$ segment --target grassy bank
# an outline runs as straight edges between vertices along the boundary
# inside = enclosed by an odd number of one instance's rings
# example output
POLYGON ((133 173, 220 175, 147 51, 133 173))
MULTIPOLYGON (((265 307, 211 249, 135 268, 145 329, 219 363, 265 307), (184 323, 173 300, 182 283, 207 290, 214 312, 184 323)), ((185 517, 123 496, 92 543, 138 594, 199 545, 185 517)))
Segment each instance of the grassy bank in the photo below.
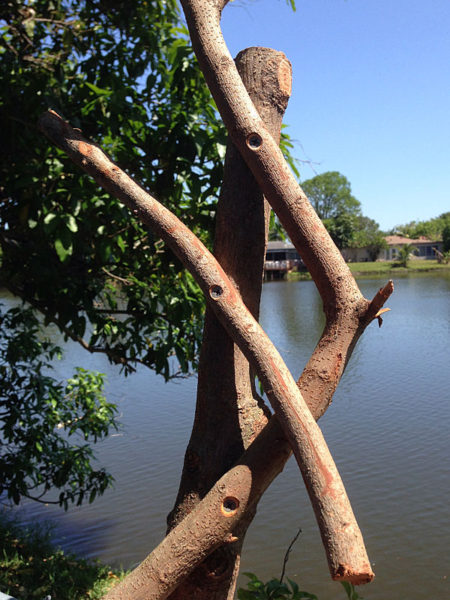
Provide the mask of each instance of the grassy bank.
POLYGON ((18 600, 41 600, 51 595, 52 600, 99 600, 124 574, 97 562, 88 561, 63 552, 51 542, 50 528, 43 526, 24 527, 10 518, 6 512, 0 512, 0 591, 9 594, 18 600))
MULTIPOLYGON (((431 272, 446 272, 450 273, 450 264, 440 264, 434 260, 420 260, 416 259, 409 262, 407 267, 400 267, 397 263, 388 261, 384 262, 366 262, 348 263, 349 268, 355 277, 385 276, 392 277, 431 272)), ((307 280, 311 278, 308 272, 301 272, 299 273, 288 273, 288 279, 292 281, 299 280, 307 280)))
POLYGON ((450 271, 450 264, 440 264, 434 260, 421 260, 417 259, 409 262, 407 267, 401 267, 398 263, 385 261, 373 262, 349 263, 350 269, 355 276, 382 275, 405 275, 415 273, 422 273, 436 271, 450 271))

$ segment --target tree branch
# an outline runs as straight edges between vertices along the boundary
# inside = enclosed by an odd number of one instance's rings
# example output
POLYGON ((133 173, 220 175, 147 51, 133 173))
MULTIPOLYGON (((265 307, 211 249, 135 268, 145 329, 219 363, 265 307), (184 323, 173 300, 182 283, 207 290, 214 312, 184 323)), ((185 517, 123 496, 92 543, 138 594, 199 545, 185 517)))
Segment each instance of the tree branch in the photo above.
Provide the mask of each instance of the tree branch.
MULTIPOLYGON (((312 215, 302 192, 291 178, 290 185, 291 190, 297 188, 300 200, 298 206, 288 207, 286 215, 281 209, 281 219, 313 275, 323 299, 327 320, 325 329, 318 344, 299 381, 300 388, 313 414, 317 418, 325 412, 355 345, 367 325, 374 319, 393 290, 393 285, 390 281, 375 297, 371 303, 363 299, 341 256, 329 242, 325 253, 319 236, 309 236, 310 226, 327 238, 327 234, 312 215), (303 217, 306 225, 300 227, 298 222, 303 217)), ((267 487, 281 470, 290 454, 290 450, 276 417, 274 417, 241 458, 240 463, 248 466, 252 475, 252 484, 245 512, 252 511, 267 487), (264 463, 264 469, 259 468, 264 463)), ((234 77, 232 81, 228 80, 230 93, 223 94, 224 90, 220 88, 220 77, 226 77, 226 69, 222 68, 224 63, 233 71, 224 54, 213 66, 209 62, 204 70, 208 80, 207 69, 213 70, 212 79, 217 74, 219 93, 214 96, 234 138, 239 135, 239 130, 235 127, 236 119, 242 116, 254 115, 252 108, 243 96, 240 82, 234 77), (227 100, 234 101, 238 112, 230 110, 230 120, 226 118, 227 100)), ((218 30, 219 12, 227 2, 213 6, 217 19, 211 19, 211 14, 205 11, 201 33, 207 31, 209 23, 214 31, 214 44, 221 36, 218 30)), ((260 166, 260 182, 268 175, 271 181, 276 181, 278 164, 269 172, 270 163, 260 166)), ((204 54, 205 62, 217 57, 215 52, 211 55, 210 48, 204 54)), ((210 500, 206 497, 194 511, 195 515, 210 500)), ((245 131, 240 146, 246 155, 245 131)), ((241 489, 234 488, 231 492, 240 498, 241 489)), ((224 475, 221 481, 229 484, 229 472, 224 475)), ((281 168, 282 180, 286 180, 286 168, 281 168)), ((190 25, 192 36, 196 36, 196 26, 190 25)), ((263 186, 266 192, 271 189, 268 184, 263 186)), ((270 148, 279 157, 278 149, 270 148)), ((251 133, 253 128, 251 123, 247 129, 251 133)), ((355 578, 354 583, 363 582, 355 578)))
MULTIPOLYGON (((227 2, 219 3, 212 0, 181 0, 184 9, 194 49, 206 80, 231 137, 247 163, 265 196, 274 209, 312 276, 322 298, 326 320, 325 329, 302 377, 302 387, 313 406, 321 407, 320 416, 329 404, 356 342, 369 321, 375 317, 369 309, 369 302, 362 295, 346 263, 291 172, 280 150, 262 121, 247 92, 226 46, 220 27, 221 10, 227 2)), ((280 67, 279 78, 289 86, 290 82, 286 68, 280 67)))
POLYGON ((369 581, 373 576, 360 532, 352 511, 341 479, 321 433, 312 416, 295 382, 276 349, 244 305, 238 293, 218 263, 193 233, 122 171, 96 146, 92 144, 66 123, 54 111, 46 111, 39 121, 40 129, 77 164, 93 177, 103 187, 130 207, 133 213, 160 235, 189 270, 197 281, 217 316, 254 368, 278 417, 296 457, 315 511, 333 577, 353 581, 369 581))
POLYGON ((73 341, 78 343, 86 350, 92 354, 97 353, 105 354, 112 363, 119 365, 126 365, 131 372, 137 371, 130 363, 137 363, 145 365, 143 361, 137 358, 130 360, 114 351, 109 348, 104 348, 91 345, 82 337, 76 334, 68 327, 55 315, 51 316, 47 313, 43 304, 35 299, 31 299, 22 294, 20 290, 6 281, 0 281, 0 285, 8 290, 14 295, 20 298, 44 315, 48 323, 52 323, 57 326, 63 334, 73 341))
MULTIPOLYGON (((203 73, 229 133, 254 175, 261 189, 276 213, 315 281, 322 298, 326 315, 341 310, 351 300, 354 310, 364 312, 365 302, 343 258, 294 177, 279 148, 262 121, 247 92, 225 43, 220 27, 221 9, 224 5, 211 0, 181 0, 196 55, 203 73)), ((289 77, 284 77, 283 66, 280 70, 280 80, 289 85, 289 77)))

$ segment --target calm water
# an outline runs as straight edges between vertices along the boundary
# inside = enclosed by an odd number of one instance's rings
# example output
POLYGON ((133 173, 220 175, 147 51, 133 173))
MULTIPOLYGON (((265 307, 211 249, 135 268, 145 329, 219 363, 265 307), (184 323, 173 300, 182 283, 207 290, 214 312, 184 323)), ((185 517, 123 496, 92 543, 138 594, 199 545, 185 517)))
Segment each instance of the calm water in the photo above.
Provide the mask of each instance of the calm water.
MULTIPOLYGON (((450 382, 450 277, 430 277, 399 279, 381 330, 374 322, 359 342, 330 409, 320 422, 344 480, 361 527, 376 574, 375 582, 360 591, 367 600, 442 600, 450 598, 450 466, 449 462, 450 382)), ((64 512, 54 508, 28 505, 21 511, 25 519, 51 519, 56 522, 55 537, 63 547, 125 567, 135 566, 164 535, 166 513, 172 508, 193 416, 195 379, 165 385, 161 379, 144 370, 125 380, 101 357, 89 357, 75 345, 69 345, 66 360, 57 366, 58 373, 68 375, 72 366, 81 365, 108 373, 108 396, 119 404, 123 429, 98 447, 98 457, 116 476, 115 488, 91 505, 64 512)), ((254 571, 264 578, 279 575, 284 553, 299 526, 303 531, 292 552, 286 574, 300 582, 301 588, 318 593, 320 600, 344 599, 340 586, 331 583, 314 518, 295 463, 291 461, 263 498, 256 518, 246 540, 242 571, 254 571)), ((323 323, 320 300, 311 282, 277 282, 263 286, 262 323, 295 375, 299 375, 320 333, 323 323)), ((365 296, 371 298, 384 281, 373 279, 359 282, 365 296)))

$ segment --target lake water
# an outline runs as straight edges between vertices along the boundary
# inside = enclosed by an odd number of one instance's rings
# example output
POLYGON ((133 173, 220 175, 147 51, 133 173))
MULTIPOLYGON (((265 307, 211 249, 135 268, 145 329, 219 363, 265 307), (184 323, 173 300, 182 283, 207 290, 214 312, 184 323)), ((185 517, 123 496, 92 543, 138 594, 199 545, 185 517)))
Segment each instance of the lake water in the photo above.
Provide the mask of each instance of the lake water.
MULTIPOLYGON (((366 600, 444 600, 450 598, 450 431, 450 278, 443 275, 398 279, 382 328, 371 324, 358 344, 332 404, 320 423, 330 448, 339 467, 365 539, 376 577, 373 583, 359 590, 366 600)), ((29 503, 20 512, 25 520, 52 519, 55 523, 55 539, 65 548, 127 568, 137 564, 164 535, 166 513, 172 508, 193 418, 195 378, 169 384, 144 369, 126 380, 100 356, 91 357, 75 345, 68 345, 66 359, 57 365, 57 372, 64 376, 77 364, 104 372, 108 375, 107 396, 119 404, 123 429, 98 446, 99 460, 115 474, 116 486, 93 504, 64 511, 29 503)), ((320 600, 340 600, 346 596, 340 586, 330 581, 317 527, 295 463, 292 459, 265 495, 245 542, 242 571, 253 571, 265 579, 279 575, 286 548, 300 526, 303 531, 290 556, 286 574, 299 582, 301 588, 318 594, 320 600)), ((261 321, 296 377, 301 372, 319 336, 323 322, 320 300, 312 282, 275 282, 264 285, 261 321)), ((370 299, 385 281, 370 279, 359 281, 364 295, 370 299)))

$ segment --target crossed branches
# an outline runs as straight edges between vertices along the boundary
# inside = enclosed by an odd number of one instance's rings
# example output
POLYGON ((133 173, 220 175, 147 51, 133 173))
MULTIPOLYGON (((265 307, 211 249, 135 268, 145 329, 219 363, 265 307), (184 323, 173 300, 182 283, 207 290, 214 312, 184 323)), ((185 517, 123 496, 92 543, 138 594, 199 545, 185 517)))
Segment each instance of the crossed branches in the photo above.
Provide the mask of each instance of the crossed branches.
MULTIPOLYGON (((120 584, 104 597, 108 600, 125 599, 166 598, 200 562, 219 546, 235 541, 240 521, 256 504, 266 488, 283 466, 292 448, 304 480, 319 524, 332 578, 361 584, 370 581, 373 575, 360 532, 340 477, 316 421, 327 408, 355 344, 367 325, 380 314, 383 305, 394 289, 391 281, 370 302, 363 297, 346 264, 287 166, 279 149, 251 102, 220 32, 220 14, 224 5, 208 0, 182 0, 195 51, 223 119, 231 136, 310 271, 322 297, 327 325, 297 385, 272 343, 247 309, 235 287, 216 260, 188 228, 122 171, 94 144, 50 110, 40 118, 40 129, 105 189, 125 203, 131 211, 167 243, 196 279, 216 316, 247 358, 262 383, 276 416, 272 418, 234 467, 223 476, 197 506, 174 528, 154 551, 120 584)), ((290 79, 281 70, 279 80, 290 86, 290 79)))

